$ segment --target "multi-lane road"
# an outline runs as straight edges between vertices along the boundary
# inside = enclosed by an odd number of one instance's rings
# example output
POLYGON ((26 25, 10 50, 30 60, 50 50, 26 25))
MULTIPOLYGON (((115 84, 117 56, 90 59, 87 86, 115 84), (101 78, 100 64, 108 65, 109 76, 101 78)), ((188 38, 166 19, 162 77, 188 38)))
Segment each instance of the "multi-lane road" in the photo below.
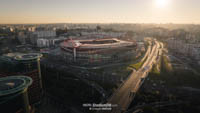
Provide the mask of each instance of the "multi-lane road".
POLYGON ((118 105, 115 107, 113 107, 111 111, 98 111, 98 113, 121 113, 125 112, 130 104, 133 100, 136 93, 139 88, 144 81, 146 77, 150 71, 152 67, 153 63, 155 63, 158 56, 159 50, 162 44, 159 42, 155 40, 154 41, 154 45, 152 45, 151 50, 148 54, 148 56, 142 67, 138 70, 132 73, 129 77, 118 89, 108 100, 107 103, 109 103, 113 105, 118 105))

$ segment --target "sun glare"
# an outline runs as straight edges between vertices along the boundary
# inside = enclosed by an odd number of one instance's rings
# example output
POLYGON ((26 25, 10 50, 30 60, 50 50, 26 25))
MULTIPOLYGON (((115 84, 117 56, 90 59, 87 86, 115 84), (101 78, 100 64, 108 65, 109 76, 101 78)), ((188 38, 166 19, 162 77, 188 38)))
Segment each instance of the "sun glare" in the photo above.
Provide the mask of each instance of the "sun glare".
POLYGON ((169 0, 155 0, 156 6, 160 8, 164 8, 165 7, 169 4, 169 0))

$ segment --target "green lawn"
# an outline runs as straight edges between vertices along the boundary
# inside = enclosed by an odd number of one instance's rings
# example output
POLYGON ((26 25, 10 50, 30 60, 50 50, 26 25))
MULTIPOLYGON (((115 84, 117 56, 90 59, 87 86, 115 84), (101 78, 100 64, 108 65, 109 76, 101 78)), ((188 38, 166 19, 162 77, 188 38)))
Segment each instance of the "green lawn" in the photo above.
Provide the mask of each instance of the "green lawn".
POLYGON ((162 58, 162 65, 163 67, 162 68, 166 70, 164 71, 171 72, 173 70, 170 62, 167 58, 167 57, 163 55, 162 58))
POLYGON ((158 74, 158 69, 157 71, 156 66, 153 66, 152 70, 149 74, 150 79, 153 80, 155 81, 153 82, 165 81, 165 85, 173 87, 178 87, 185 86, 197 88, 200 88, 200 83, 199 85, 200 79, 200 75, 198 75, 191 71, 192 70, 176 69, 167 64, 171 64, 170 63, 166 57, 167 56, 163 56, 161 60, 160 70, 161 70, 158 74))
POLYGON ((0 36, 8 36, 8 34, 1 34, 0 32, 0 36))
POLYGON ((143 62, 139 62, 135 64, 132 64, 129 66, 137 70, 142 66, 143 62))
POLYGON ((159 75, 160 73, 161 72, 157 69, 157 65, 153 65, 152 72, 153 73, 159 75))
POLYGON ((137 70, 142 67, 142 66, 146 60, 147 58, 142 62, 140 60, 140 62, 133 64, 131 64, 128 66, 137 70))

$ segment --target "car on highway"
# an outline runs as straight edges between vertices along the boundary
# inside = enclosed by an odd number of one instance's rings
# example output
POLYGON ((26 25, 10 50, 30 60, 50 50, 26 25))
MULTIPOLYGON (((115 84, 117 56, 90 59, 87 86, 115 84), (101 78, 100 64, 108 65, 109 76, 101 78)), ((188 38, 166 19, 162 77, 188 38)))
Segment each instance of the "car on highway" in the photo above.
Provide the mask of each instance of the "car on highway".
POLYGON ((129 94, 129 98, 134 96, 135 94, 135 92, 131 91, 129 94))

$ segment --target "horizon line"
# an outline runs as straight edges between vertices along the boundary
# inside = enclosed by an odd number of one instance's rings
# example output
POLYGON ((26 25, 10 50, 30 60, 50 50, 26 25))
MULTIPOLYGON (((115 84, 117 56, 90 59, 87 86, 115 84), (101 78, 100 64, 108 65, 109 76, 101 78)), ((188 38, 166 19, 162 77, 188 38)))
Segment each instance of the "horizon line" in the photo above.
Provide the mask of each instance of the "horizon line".
POLYGON ((148 24, 163 25, 169 24, 176 25, 200 25, 200 23, 122 23, 118 22, 110 23, 87 23, 89 22, 81 23, 72 23, 74 22, 70 23, 64 23, 60 22, 62 23, 59 22, 57 23, 0 23, 0 25, 32 25, 47 24, 148 24))
POLYGON ((165 23, 160 23, 146 22, 138 22, 136 23, 132 22, 134 23, 130 22, 125 23, 127 22, 122 23, 124 22, 104 22, 106 23, 98 22, 100 23, 96 22, 48 22, 46 23, 0 23, 0 25, 24 25, 37 24, 35 25, 40 24, 155 24, 160 25, 158 24, 162 25, 167 24, 182 25, 200 25, 200 23, 175 23, 171 22, 165 23))

